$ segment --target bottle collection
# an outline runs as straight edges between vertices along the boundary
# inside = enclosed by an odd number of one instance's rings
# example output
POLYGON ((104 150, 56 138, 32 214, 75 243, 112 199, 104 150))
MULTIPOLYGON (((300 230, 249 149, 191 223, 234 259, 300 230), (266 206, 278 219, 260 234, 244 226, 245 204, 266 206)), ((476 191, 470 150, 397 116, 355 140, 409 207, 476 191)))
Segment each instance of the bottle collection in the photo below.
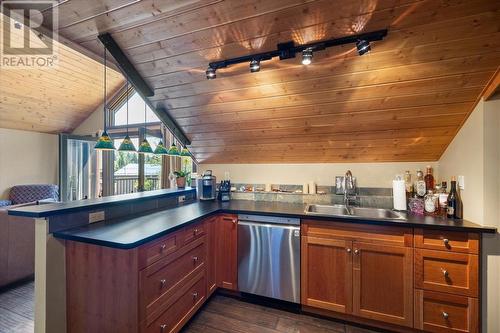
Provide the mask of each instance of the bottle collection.
POLYGON ((407 200, 409 209, 412 213, 439 216, 450 218, 459 219, 463 219, 463 205, 457 187, 456 177, 452 177, 450 191, 447 191, 447 182, 442 180, 441 184, 434 179, 432 167, 427 165, 425 177, 421 170, 417 170, 416 175, 416 180, 412 182, 412 176, 410 171, 406 171, 404 177, 407 200))

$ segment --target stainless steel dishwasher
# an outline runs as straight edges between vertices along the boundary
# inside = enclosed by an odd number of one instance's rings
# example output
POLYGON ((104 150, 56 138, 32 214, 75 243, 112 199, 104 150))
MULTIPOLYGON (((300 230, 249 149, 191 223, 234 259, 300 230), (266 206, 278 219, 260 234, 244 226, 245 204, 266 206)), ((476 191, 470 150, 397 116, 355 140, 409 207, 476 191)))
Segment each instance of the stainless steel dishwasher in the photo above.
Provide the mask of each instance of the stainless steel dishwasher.
POLYGON ((300 219, 252 215, 239 214, 238 219, 238 291, 296 303, 300 303, 300 219))

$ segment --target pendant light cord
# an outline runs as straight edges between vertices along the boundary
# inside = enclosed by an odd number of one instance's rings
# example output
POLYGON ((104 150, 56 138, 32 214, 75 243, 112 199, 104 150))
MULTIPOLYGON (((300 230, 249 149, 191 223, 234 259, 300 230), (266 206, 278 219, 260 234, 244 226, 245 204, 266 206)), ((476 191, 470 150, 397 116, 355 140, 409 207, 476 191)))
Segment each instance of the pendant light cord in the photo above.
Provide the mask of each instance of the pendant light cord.
POLYGON ((107 118, 106 112, 107 108, 107 96, 106 92, 107 82, 107 69, 106 71, 107 64, 106 60, 107 52, 105 45, 104 48, 104 53, 103 57, 104 65, 104 103, 103 107, 104 121, 104 131, 106 131, 107 126, 106 122, 107 118))
POLYGON ((126 88, 126 124, 127 124, 126 129, 127 137, 129 134, 128 128, 129 126, 129 79, 127 75, 126 88))
POLYGON ((145 105, 144 110, 145 115, 144 130, 145 130, 144 135, 144 139, 146 139, 147 135, 147 107, 146 101, 144 101, 145 105))

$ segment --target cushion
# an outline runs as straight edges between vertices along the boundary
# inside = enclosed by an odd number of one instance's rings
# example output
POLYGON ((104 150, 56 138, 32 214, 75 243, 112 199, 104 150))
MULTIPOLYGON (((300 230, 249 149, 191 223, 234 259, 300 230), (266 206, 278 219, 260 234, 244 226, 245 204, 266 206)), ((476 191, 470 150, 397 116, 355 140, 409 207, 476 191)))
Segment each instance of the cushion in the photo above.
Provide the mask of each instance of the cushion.
POLYGON ((9 194, 9 198, 13 205, 18 204, 42 200, 47 199, 51 199, 57 201, 59 196, 58 189, 58 185, 48 184, 35 184, 33 185, 17 185, 12 187, 9 194))

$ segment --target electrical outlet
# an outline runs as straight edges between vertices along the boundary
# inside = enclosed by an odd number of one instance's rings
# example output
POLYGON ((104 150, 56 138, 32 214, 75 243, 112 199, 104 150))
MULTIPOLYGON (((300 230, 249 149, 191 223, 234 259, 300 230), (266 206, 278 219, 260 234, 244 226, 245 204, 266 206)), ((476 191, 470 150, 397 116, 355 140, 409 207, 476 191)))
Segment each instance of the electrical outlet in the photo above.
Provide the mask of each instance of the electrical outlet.
POLYGON ((459 175, 458 178, 458 183, 459 187, 461 190, 465 190, 465 177, 463 175, 459 175))
POLYGON ((105 220, 105 211, 99 211, 95 212, 89 213, 89 223, 93 223, 105 220))
POLYGON ((185 202, 186 199, 185 196, 179 196, 178 199, 178 203, 182 203, 185 202))

